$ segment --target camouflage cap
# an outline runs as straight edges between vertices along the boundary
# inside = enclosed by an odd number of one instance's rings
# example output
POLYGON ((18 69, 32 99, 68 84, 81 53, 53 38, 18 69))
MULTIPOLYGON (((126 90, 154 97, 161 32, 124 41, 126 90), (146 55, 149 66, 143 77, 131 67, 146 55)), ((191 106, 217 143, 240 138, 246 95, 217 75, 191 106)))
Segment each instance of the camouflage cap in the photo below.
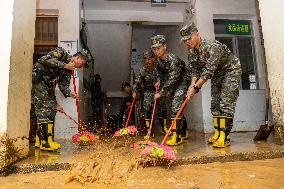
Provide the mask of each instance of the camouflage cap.
POLYGON ((87 69, 89 65, 90 64, 92 63, 92 57, 90 53, 87 49, 82 49, 81 54, 82 52, 82 55, 86 57, 87 62, 85 66, 87 69))
POLYGON ((144 59, 149 58, 154 58, 154 55, 151 50, 147 50, 143 52, 143 55, 144 59))
POLYGON ((192 36, 193 33, 198 31, 194 23, 192 21, 191 23, 185 26, 180 30, 180 34, 182 38, 181 37, 181 41, 184 41, 188 39, 192 36))
POLYGON ((151 48, 154 48, 159 47, 164 44, 166 43, 166 39, 164 35, 156 35, 152 37, 151 38, 151 48))

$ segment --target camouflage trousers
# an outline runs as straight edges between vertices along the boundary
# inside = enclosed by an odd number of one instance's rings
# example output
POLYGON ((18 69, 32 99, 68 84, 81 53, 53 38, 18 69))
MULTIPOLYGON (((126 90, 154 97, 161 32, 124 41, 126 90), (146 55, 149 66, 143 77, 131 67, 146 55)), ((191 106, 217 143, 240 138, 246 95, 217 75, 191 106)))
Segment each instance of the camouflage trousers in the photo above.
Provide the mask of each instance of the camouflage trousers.
MULTIPOLYGON (((155 90, 147 90, 143 93, 142 112, 142 117, 147 118, 151 118, 152 113, 154 104, 154 100, 155 90)), ((167 116, 167 111, 165 102, 162 100, 158 99, 156 106, 156 110, 158 117, 161 117, 166 118, 167 116)))
POLYGON ((169 98, 171 102, 171 116, 172 118, 175 117, 180 108, 186 97, 187 90, 189 82, 189 80, 188 78, 184 78, 184 79, 176 88, 173 93, 168 95, 169 98))
POLYGON ((41 82, 37 84, 33 84, 32 89, 32 104, 34 107, 36 117, 38 122, 43 122, 56 119, 55 118, 55 114, 56 116, 57 108, 56 110, 57 105, 54 88, 51 88, 44 84, 44 83, 41 82))
POLYGON ((236 102, 239 95, 239 91, 241 75, 241 69, 236 69, 238 70, 233 70, 229 72, 227 72, 223 74, 214 75, 211 82, 211 92, 212 96, 211 107, 211 112, 213 116, 218 116, 222 115, 232 117, 234 117, 236 102))

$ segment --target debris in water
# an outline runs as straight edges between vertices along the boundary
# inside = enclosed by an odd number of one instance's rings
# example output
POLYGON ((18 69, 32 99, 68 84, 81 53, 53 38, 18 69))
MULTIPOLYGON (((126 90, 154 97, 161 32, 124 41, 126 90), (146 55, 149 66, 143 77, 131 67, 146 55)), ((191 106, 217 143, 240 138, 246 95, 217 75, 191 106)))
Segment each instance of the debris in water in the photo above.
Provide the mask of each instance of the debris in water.
POLYGON ((127 136, 131 135, 135 135, 137 134, 137 130, 136 126, 132 125, 132 126, 125 127, 118 130, 114 133, 113 137, 127 136))
POLYGON ((72 142, 74 143, 78 142, 85 143, 92 142, 98 139, 98 137, 91 133, 87 131, 82 131, 72 137, 72 142))

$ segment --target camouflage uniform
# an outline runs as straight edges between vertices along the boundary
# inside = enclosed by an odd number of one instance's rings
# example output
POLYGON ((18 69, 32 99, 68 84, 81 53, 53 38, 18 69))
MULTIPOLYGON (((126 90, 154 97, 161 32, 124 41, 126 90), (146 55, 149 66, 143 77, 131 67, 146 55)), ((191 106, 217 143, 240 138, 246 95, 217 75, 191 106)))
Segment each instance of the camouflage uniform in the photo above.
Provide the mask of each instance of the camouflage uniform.
POLYGON ((56 100, 55 91, 56 81, 58 81, 58 86, 61 91, 65 97, 70 97, 70 92, 69 87, 71 76, 71 71, 64 68, 64 65, 69 63, 71 58, 66 51, 62 48, 56 48, 50 52, 46 55, 42 57, 34 64, 32 72, 32 106, 34 106, 35 112, 37 118, 38 126, 36 133, 36 140, 35 147, 39 147, 41 150, 53 151, 61 148, 60 144, 53 141, 54 140, 53 127, 54 120, 57 110, 57 104, 56 100))
POLYGON ((157 62, 158 81, 160 83, 160 87, 159 92, 162 98, 165 97, 172 97, 171 112, 171 116, 174 117, 180 108, 185 98, 189 81, 189 74, 187 70, 186 69, 184 61, 177 57, 177 56, 170 52, 168 52, 168 55, 166 61, 159 59, 157 62))
POLYGON ((221 43, 216 40, 211 41, 205 40, 201 40, 200 46, 198 50, 194 49, 189 49, 188 57, 190 70, 192 71, 192 76, 195 77, 200 78, 206 81, 210 78, 212 80, 211 85, 211 92, 212 96, 211 107, 211 111, 213 116, 223 115, 233 117, 235 109, 236 101, 239 95, 239 87, 241 75, 241 65, 239 59, 231 53, 227 46, 221 43))
POLYGON ((57 101, 56 103, 54 80, 58 78, 58 86, 64 97, 70 97, 70 92, 69 88, 71 76, 71 71, 63 68, 65 64, 69 63, 71 56, 62 48, 58 47, 53 50, 46 55, 40 58, 34 65, 32 72, 32 105, 34 106, 37 119, 38 122, 48 121, 50 120, 54 120, 55 115, 57 110, 56 109, 57 101))
MULTIPOLYGON (((171 106, 171 118, 173 119, 176 115, 180 108, 186 97, 187 87, 190 80, 189 73, 186 68, 185 62, 171 52, 167 52, 167 56, 165 60, 158 59, 156 64, 158 80, 159 84, 160 84, 159 91, 161 98, 168 98, 172 99, 171 106)), ((187 138, 185 133, 182 133, 182 117, 181 116, 177 118, 176 124, 173 127, 172 133, 173 133, 172 137, 168 142, 167 140, 167 145, 177 145, 182 143, 182 138, 187 138)), ((160 48, 165 42, 165 37, 162 35, 157 35, 151 38, 151 48, 160 48)), ((188 129, 183 129, 185 131, 188 129)))
MULTIPOLYGON (((155 68, 152 70, 148 69, 147 66, 143 66, 140 70, 138 75, 136 79, 135 78, 135 83, 133 87, 134 92, 138 93, 143 94, 143 100, 142 117, 150 118, 152 114, 154 101, 155 89, 155 84, 157 81, 157 71, 155 68)), ((166 117, 166 108, 164 103, 161 103, 161 101, 157 101, 157 112, 159 117, 166 117)))
MULTIPOLYGON (((200 43, 198 48, 189 48, 188 54, 189 68, 192 72, 192 76, 206 81, 211 78, 211 94, 212 98, 211 105, 211 110, 213 117, 214 127, 215 129, 213 137, 210 138, 208 142, 213 143, 213 147, 225 147, 230 145, 230 132, 233 126, 233 120, 235 109, 237 99, 239 95, 239 87, 242 71, 239 59, 229 50, 227 46, 216 40, 205 40, 200 38, 200 43)), ((182 28, 180 32, 183 41, 190 40, 193 33, 198 31, 193 22, 188 25, 182 28)), ((195 35, 196 38, 199 35, 195 35)))

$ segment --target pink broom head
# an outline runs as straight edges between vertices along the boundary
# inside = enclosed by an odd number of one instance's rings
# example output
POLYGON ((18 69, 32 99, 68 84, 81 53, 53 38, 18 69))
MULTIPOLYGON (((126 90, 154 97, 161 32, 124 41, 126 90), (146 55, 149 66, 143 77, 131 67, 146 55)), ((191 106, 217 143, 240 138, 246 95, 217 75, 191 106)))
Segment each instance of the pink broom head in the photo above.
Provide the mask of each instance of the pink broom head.
POLYGON ((125 127, 118 130, 114 133, 113 137, 117 137, 124 136, 134 135, 137 134, 137 130, 136 126, 132 125, 132 126, 125 127))
POLYGON ((156 145, 152 146, 147 146, 142 152, 142 156, 149 156, 153 158, 160 158, 174 161, 175 159, 176 161, 176 156, 173 149, 171 147, 162 145, 156 145))
POLYGON ((97 137, 93 134, 87 131, 82 131, 72 137, 72 142, 91 142, 96 140, 97 139, 99 138, 97 137))
POLYGON ((154 142, 148 141, 142 140, 144 141, 139 141, 129 146, 132 148, 138 148, 138 147, 142 149, 146 148, 148 146, 158 146, 158 144, 154 142))

